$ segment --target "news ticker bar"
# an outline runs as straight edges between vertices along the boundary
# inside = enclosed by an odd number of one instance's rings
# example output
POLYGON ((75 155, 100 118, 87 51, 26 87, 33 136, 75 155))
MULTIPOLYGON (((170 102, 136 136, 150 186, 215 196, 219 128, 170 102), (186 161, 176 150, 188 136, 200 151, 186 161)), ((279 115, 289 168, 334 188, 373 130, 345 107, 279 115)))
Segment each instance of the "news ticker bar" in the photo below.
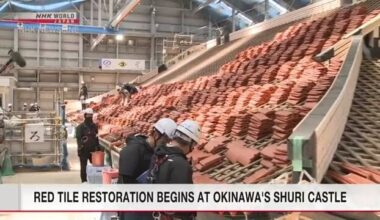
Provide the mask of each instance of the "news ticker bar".
POLYGON ((351 185, 317 184, 292 185, 269 184, 250 185, 246 184, 198 184, 194 185, 182 184, 143 184, 121 185, 95 185, 89 184, 67 185, 36 185, 23 184, 19 185, 0 185, 0 211, 380 211, 380 185, 351 185))

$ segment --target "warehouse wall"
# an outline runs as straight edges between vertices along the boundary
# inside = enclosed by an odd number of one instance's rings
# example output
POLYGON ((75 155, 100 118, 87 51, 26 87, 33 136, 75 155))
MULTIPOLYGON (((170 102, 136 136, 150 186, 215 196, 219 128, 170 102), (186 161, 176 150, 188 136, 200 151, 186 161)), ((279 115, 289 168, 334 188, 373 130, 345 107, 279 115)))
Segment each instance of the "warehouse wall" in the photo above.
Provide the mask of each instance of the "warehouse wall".
MULTIPOLYGON (((99 59, 104 58, 126 58, 146 60, 146 68, 150 69, 162 63, 162 52, 164 39, 172 39, 174 34, 180 32, 188 34, 195 32, 199 33, 198 27, 207 26, 209 21, 198 14, 194 16, 189 5, 185 6, 182 0, 143 0, 133 13, 122 24, 120 28, 126 30, 126 38, 121 42, 117 42, 112 35, 103 40, 92 52, 90 42, 95 36, 67 33, 24 32, 16 30, 0 29, 0 64, 5 63, 8 58, 7 51, 12 48, 19 51, 28 63, 26 68, 11 71, 18 80, 17 86, 23 88, 33 88, 29 90, 16 90, 14 96, 14 104, 16 109, 21 107, 24 102, 39 102, 43 110, 54 110, 54 100, 63 99, 77 99, 78 93, 78 84, 82 78, 88 84, 90 96, 97 95, 114 88, 116 84, 134 79, 140 72, 109 73, 99 70, 99 59), (155 15, 151 14, 153 6, 156 10, 155 15)), ((110 19, 109 6, 104 4, 104 0, 88 1, 79 8, 71 11, 80 11, 82 25, 106 25, 110 19), (99 2, 102 7, 100 13, 98 9, 99 2)), ((197 34, 196 41, 205 41, 208 36, 197 34)), ((117 8, 112 15, 116 14, 117 8)))

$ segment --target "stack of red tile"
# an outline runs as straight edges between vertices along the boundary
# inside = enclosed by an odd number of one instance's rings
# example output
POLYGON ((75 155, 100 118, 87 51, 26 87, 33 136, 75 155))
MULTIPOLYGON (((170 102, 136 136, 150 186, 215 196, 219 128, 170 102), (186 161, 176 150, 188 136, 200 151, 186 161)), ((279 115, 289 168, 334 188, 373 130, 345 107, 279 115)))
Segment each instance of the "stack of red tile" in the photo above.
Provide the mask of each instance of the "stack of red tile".
POLYGON ((275 113, 275 117, 273 129, 274 133, 273 134, 273 139, 277 140, 281 140, 286 138, 291 134, 292 130, 299 121, 300 119, 299 113, 294 111, 288 110, 281 110, 283 111, 278 111, 275 113))
POLYGON ((225 136, 221 136, 219 137, 213 138, 204 146, 204 150, 208 152, 213 154, 219 152, 224 149, 226 148, 226 143, 228 142, 228 138, 225 137, 225 136))
POLYGON ((215 134, 220 136, 225 135, 231 133, 232 127, 234 126, 235 118, 236 120, 236 115, 232 114, 223 114, 220 118, 215 129, 215 134))
POLYGON ((289 166, 289 161, 287 155, 287 144, 275 145, 277 144, 273 144, 267 146, 260 151, 260 154, 262 158, 261 165, 265 166, 264 167, 269 169, 275 166, 279 168, 284 168, 288 166, 289 166))
POLYGON ((276 65, 273 65, 275 63, 277 63, 277 60, 275 60, 274 63, 268 65, 272 65, 274 66, 271 66, 267 69, 266 70, 264 74, 262 75, 261 79, 261 83, 269 83, 273 81, 274 80, 279 69, 280 68, 276 65))
POLYGON ((205 89, 210 90, 208 89, 215 88, 219 87, 220 81, 221 83, 221 78, 220 78, 213 76, 208 82, 205 89))
POLYGON ((306 98, 308 94, 308 93, 315 84, 315 83, 309 80, 302 80, 304 81, 300 81, 295 84, 290 93, 289 97, 287 101, 288 103, 296 105, 304 101, 306 98))
POLYGON ((278 146, 276 146, 274 153, 274 158, 272 158, 272 163, 279 167, 283 168, 288 166, 289 164, 289 160, 287 154, 287 144, 282 144, 278 146))
POLYGON ((260 82, 262 76, 265 72, 266 71, 266 67, 262 66, 258 66, 258 67, 255 68, 257 69, 251 70, 251 72, 250 77, 248 81, 248 85, 251 86, 255 85, 260 82))
POLYGON ((260 155, 260 151, 254 148, 247 148, 244 141, 234 141, 232 142, 231 142, 227 145, 227 149, 226 156, 230 162, 234 163, 238 162, 244 166, 250 165, 249 164, 258 159, 260 155))
POLYGON ((252 115, 248 113, 240 113, 236 115, 236 116, 233 127, 232 126, 231 132, 232 136, 237 137, 241 137, 246 135, 247 134, 250 121, 250 119, 252 115))
POLYGON ((374 10, 368 14, 367 15, 365 19, 364 18, 363 23, 365 23, 369 21, 375 17, 379 14, 380 14, 380 9, 376 9, 374 10))
POLYGON ((240 96, 240 93, 238 91, 234 90, 230 92, 227 95, 227 97, 224 104, 226 106, 235 106, 240 96))
POLYGON ((379 184, 380 182, 380 171, 370 167, 362 167, 347 163, 343 163, 338 166, 344 173, 339 173, 335 171, 329 170, 326 175, 326 176, 339 183, 350 184, 375 184, 375 183, 379 184))
POLYGON ((290 92, 295 83, 294 81, 287 80, 280 83, 276 91, 274 92, 269 101, 270 104, 278 104, 284 102, 288 99, 290 92))
POLYGON ((223 161, 223 156, 222 156, 218 154, 213 154, 215 155, 212 155, 199 161, 199 163, 195 165, 195 168, 199 171, 204 171, 209 169, 217 165, 221 162, 223 161))
POLYGON ((281 81, 287 79, 289 76, 290 71, 293 69, 296 64, 297 63, 289 61, 285 63, 280 67, 278 72, 276 76, 276 79, 281 81))
POLYGON ((238 99, 235 106, 235 109, 243 109, 247 106, 253 95, 255 90, 258 88, 260 88, 259 86, 255 86, 251 88, 253 89, 249 89, 245 90, 243 93, 242 92, 238 99))
POLYGON ((327 90, 330 86, 332 84, 324 83, 320 83, 322 84, 317 83, 309 92, 305 101, 307 103, 316 103, 320 101, 320 100, 323 96, 327 90))
POLYGON ((272 132, 272 128, 273 124, 274 124, 273 119, 264 114, 260 112, 253 114, 250 121, 248 132, 248 139, 258 140, 268 135, 272 132))
POLYGON ((294 108, 298 111, 301 118, 305 117, 309 112, 310 110, 314 108, 314 106, 318 103, 314 102, 306 102, 305 104, 301 106, 301 105, 294 106, 296 107, 294 108))
POLYGON ((277 88, 277 87, 271 84, 265 84, 255 93, 254 94, 251 99, 249 105, 252 108, 260 106, 267 103, 271 97, 271 96, 275 91, 277 88))
POLYGON ((200 162, 202 160, 206 158, 211 156, 212 154, 204 152, 205 151, 200 150, 200 148, 195 148, 191 153, 187 154, 187 158, 191 161, 192 161, 192 164, 196 164, 200 162))
POLYGON ((209 133, 211 133, 215 131, 216 126, 220 116, 221 115, 209 114, 205 122, 202 126, 202 132, 209 133))
POLYGON ((315 62, 313 62, 311 66, 310 64, 310 68, 306 68, 303 72, 301 79, 305 79, 310 80, 314 82, 316 82, 316 81, 327 73, 327 68, 324 66, 315 62))

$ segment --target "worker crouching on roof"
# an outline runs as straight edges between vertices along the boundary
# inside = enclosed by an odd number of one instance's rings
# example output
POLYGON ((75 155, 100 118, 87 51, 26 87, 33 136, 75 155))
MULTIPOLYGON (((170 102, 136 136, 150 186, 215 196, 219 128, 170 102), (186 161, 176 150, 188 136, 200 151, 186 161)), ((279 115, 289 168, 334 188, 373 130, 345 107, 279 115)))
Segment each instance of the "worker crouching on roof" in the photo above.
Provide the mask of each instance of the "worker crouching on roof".
POLYGON ((121 87, 122 88, 118 89, 118 90, 121 95, 122 93, 123 99, 122 105, 127 104, 128 104, 131 97, 131 95, 138 93, 140 89, 136 86, 128 83, 124 83, 121 87))
MULTIPOLYGON (((166 118, 162 118, 154 124, 150 134, 148 137, 139 134, 127 137, 126 146, 121 150, 119 160, 119 175, 118 184, 125 184, 146 183, 146 174, 147 174, 151 163, 151 159, 154 153, 154 149, 158 146, 166 144, 173 138, 173 135, 177 125, 172 119, 166 118)), ((142 213, 142 212, 124 212, 119 214, 119 220, 125 220, 129 219, 132 220, 137 219, 148 220, 146 219, 153 220, 151 212, 142 213)))
POLYGON ((80 173, 82 182, 87 182, 87 175, 86 170, 88 159, 91 163, 91 153, 94 152, 99 148, 98 131, 97 125, 93 121, 93 117, 94 111, 90 108, 84 110, 84 122, 79 125, 76 129, 76 136, 78 148, 78 154, 80 161, 80 173))
MULTIPOLYGON (((186 154, 190 153, 199 142, 200 138, 200 126, 194 121, 190 120, 186 120, 178 125, 174 133, 173 140, 168 144, 159 146, 152 159, 151 167, 149 172, 148 179, 151 183, 162 184, 192 184, 192 167, 186 158, 186 154)), ((177 219, 188 220, 195 219, 196 213, 169 213, 165 212, 163 213, 155 212, 152 216, 156 219, 166 220, 171 219, 177 219)))

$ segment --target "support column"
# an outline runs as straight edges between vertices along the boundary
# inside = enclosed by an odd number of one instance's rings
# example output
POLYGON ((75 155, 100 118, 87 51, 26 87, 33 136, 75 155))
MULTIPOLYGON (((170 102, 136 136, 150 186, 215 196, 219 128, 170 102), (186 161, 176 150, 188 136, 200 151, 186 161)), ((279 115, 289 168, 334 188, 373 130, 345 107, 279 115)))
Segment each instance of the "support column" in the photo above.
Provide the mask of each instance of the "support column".
MULTIPOLYGON (((78 45, 79 43, 78 59, 78 65, 79 67, 83 67, 83 34, 79 34, 79 38, 78 41, 79 39, 78 45)), ((80 17, 84 16, 84 8, 82 3, 80 6, 80 17)), ((81 24, 83 24, 83 20, 81 18, 81 24)), ((91 4, 92 6, 92 3, 91 4)))
POLYGON ((37 51, 37 67, 40 67, 40 32, 38 29, 37 34, 37 49, 36 47, 37 51))
POLYGON ((119 57, 119 43, 116 39, 116 59, 120 58, 119 57))
POLYGON ((60 31, 58 35, 59 35, 58 38, 59 38, 58 41, 59 59, 59 67, 61 70, 62 66, 62 31, 60 31))
POLYGON ((211 19, 211 15, 209 15, 208 20, 209 21, 208 26, 208 40, 211 40, 212 39, 212 35, 213 29, 211 28, 213 28, 211 19))
POLYGON ((265 10, 264 8, 265 12, 264 14, 265 16, 265 20, 269 19, 268 18, 268 0, 265 0, 264 5, 265 10))
POLYGON ((155 60, 155 39, 152 35, 151 39, 151 43, 150 56, 150 70, 153 70, 154 69, 156 65, 155 60))
POLYGON ((109 20, 111 21, 113 17, 113 0, 109 0, 109 20))
POLYGON ((155 50, 155 36, 156 30, 155 21, 156 9, 154 6, 155 1, 153 0, 152 0, 152 4, 151 19, 151 28, 150 26, 151 32, 151 41, 150 58, 150 70, 152 70, 154 69, 156 65, 155 50))
POLYGON ((13 49, 14 51, 18 51, 19 37, 18 30, 16 29, 14 29, 14 42, 13 49))
POLYGON ((236 15, 235 17, 236 13, 236 10, 234 6, 233 5, 232 12, 232 32, 235 32, 236 26, 235 28, 236 24, 236 15))
POLYGON ((94 24, 93 19, 93 4, 94 4, 91 0, 90 5, 90 25, 93 26, 94 25, 93 22, 94 24))
POLYGON ((379 47, 378 43, 379 39, 379 28, 376 29, 371 33, 367 36, 369 36, 369 46, 372 48, 377 48, 379 47))
POLYGON ((102 19, 102 12, 101 14, 102 10, 101 8, 102 0, 98 0, 98 26, 102 26, 102 21, 101 23, 102 19))
MULTIPOLYGON (((19 37, 18 30, 16 29, 14 29, 14 42, 13 49, 14 51, 18 51, 19 47, 19 37)), ((18 71, 14 71, 14 76, 18 81, 18 71)))
POLYGON ((37 81, 36 94, 36 98, 35 102, 40 103, 40 88, 39 84, 40 80, 40 72, 38 69, 36 72, 37 77, 37 81))
POLYGON ((182 8, 181 13, 181 32, 184 33, 185 31, 185 10, 184 3, 185 2, 181 1, 181 10, 182 8))

